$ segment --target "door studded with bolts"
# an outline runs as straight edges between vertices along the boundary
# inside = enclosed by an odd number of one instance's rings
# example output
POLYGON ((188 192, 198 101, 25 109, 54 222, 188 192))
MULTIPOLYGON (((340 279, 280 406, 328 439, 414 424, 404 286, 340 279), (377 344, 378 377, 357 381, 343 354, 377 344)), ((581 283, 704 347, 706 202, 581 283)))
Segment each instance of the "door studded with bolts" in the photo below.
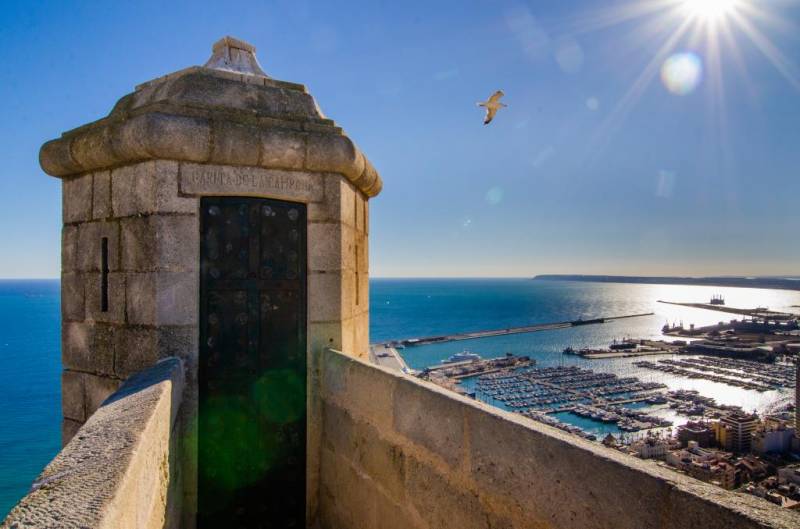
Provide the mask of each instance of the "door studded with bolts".
POLYGON ((306 377, 306 210, 303 204, 266 199, 234 197, 206 197, 201 200, 199 402, 198 427, 198 527, 305 527, 306 377))

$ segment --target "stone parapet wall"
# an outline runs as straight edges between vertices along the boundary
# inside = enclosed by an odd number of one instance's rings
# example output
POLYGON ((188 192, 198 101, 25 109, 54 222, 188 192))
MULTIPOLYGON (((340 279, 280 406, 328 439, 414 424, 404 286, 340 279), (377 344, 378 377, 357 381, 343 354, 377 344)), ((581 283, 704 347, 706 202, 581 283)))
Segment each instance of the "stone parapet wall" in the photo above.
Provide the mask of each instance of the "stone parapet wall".
POLYGON ((460 396, 414 378, 327 350, 320 359, 321 452, 319 458, 319 505, 314 517, 323 529, 370 528, 470 529, 510 528, 633 529, 702 527, 706 529, 799 527, 800 516, 759 499, 717 488, 554 429, 460 396))
POLYGON ((183 390, 184 374, 181 360, 170 357, 131 377, 97 409, 66 446, 44 470, 34 483, 31 490, 10 513, 0 527, 7 529, 58 527, 75 528, 143 529, 169 527, 178 527, 181 507, 181 486, 179 457, 173 432, 183 390))

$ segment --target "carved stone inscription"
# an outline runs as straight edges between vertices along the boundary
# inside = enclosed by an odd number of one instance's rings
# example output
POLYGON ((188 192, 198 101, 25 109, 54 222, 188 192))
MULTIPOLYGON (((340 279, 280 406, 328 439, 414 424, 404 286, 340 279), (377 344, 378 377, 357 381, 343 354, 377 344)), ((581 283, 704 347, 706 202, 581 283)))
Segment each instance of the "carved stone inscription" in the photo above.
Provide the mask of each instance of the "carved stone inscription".
POLYGON ((324 188, 321 174, 295 171, 276 170, 253 167, 241 167, 182 163, 181 168, 180 185, 182 193, 192 195, 230 195, 267 197, 306 202, 318 202, 323 200, 324 188))

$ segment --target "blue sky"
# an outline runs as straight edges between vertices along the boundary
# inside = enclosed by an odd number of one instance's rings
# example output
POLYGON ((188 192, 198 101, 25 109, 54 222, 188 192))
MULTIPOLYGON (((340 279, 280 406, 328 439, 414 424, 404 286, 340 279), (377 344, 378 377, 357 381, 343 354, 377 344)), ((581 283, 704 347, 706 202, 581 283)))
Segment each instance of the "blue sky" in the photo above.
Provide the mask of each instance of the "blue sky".
POLYGON ((343 126, 381 172, 386 188, 371 204, 371 272, 373 276, 525 276, 541 273, 676 274, 799 274, 800 176, 800 70, 787 59, 800 60, 800 9, 797 1, 761 2, 763 15, 737 10, 745 23, 761 31, 760 50, 735 23, 719 47, 719 68, 715 68, 704 23, 697 21, 663 53, 662 45, 690 15, 685 8, 633 16, 654 1, 559 2, 449 1, 421 2, 307 2, 288 0, 269 2, 27 2, 6 0, 0 13, 0 58, 5 72, 1 83, 0 166, 0 277, 56 277, 59 269, 60 182, 43 174, 38 165, 38 146, 63 131, 107 115, 117 99, 143 81, 207 60, 212 42, 227 33, 255 44, 262 67, 273 77, 306 84, 326 114, 343 126), (661 65, 672 52, 698 55, 704 70, 694 90, 681 96, 669 91, 659 76, 661 65), (475 103, 501 88, 508 106, 488 127, 475 103))

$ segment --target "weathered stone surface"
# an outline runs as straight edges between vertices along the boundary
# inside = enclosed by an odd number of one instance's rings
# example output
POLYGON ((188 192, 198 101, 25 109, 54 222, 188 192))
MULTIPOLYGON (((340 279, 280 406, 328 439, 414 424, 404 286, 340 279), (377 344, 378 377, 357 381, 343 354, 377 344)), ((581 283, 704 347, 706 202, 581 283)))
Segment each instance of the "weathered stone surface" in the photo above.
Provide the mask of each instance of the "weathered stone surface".
POLYGON ((44 470, 34 483, 32 489, 9 514, 1 526, 5 529, 31 527, 126 529, 164 527, 167 516, 170 469, 175 467, 178 454, 171 450, 171 434, 183 387, 183 375, 180 361, 172 358, 130 379, 76 432, 79 422, 64 419, 63 436, 72 440, 44 470))
POLYGON ((107 375, 114 375, 114 349, 113 340, 114 328, 108 325, 79 322, 63 322, 62 327, 62 364, 64 368, 77 371, 107 375))
POLYGON ((453 468, 458 466, 462 458, 462 447, 464 443, 464 428, 462 410, 463 406, 444 393, 445 390, 439 390, 432 388, 428 391, 423 391, 413 382, 401 379, 398 383, 394 393, 394 421, 395 429, 414 443, 439 456, 453 468))
POLYGON ((86 171, 92 171, 96 168, 107 168, 114 164, 117 160, 116 155, 113 150, 111 136, 112 132, 110 128, 101 127, 87 129, 81 134, 76 136, 71 144, 71 158, 79 162, 84 167, 86 171))
POLYGON ((355 330, 353 354, 358 357, 363 359, 367 359, 369 354, 369 311, 367 306, 364 311, 354 317, 354 326, 355 330))
POLYGON ((365 233, 356 231, 354 234, 355 254, 356 262, 354 266, 357 271, 366 273, 369 269, 368 238, 365 233))
POLYGON ((135 164, 112 170, 113 179, 112 184, 112 199, 114 215, 121 217, 145 213, 151 213, 154 201, 155 189, 154 179, 146 177, 140 177, 140 173, 143 169, 144 164, 135 164))
POLYGON ((83 378, 85 401, 85 413, 87 417, 91 416, 111 394, 115 392, 121 384, 121 380, 107 377, 84 373, 83 378))
POLYGON ((82 271, 92 271, 97 272, 101 271, 102 261, 102 239, 106 238, 108 242, 108 262, 109 270, 114 271, 119 270, 119 226, 117 222, 96 221, 83 223, 78 226, 78 243, 77 268, 82 271))
POLYGON ((211 123, 206 118, 159 113, 148 113, 136 116, 112 128, 114 147, 117 158, 117 165, 153 159, 176 160, 203 162, 207 161, 210 155, 211 123))
POLYGON ((340 223, 309 223, 308 228, 308 269, 312 271, 337 271, 341 270, 349 254, 343 255, 342 251, 343 227, 340 223))
POLYGON ((93 198, 92 219, 103 219, 112 216, 111 201, 111 186, 110 171, 99 171, 93 175, 93 198))
POLYGON ((342 293, 342 275, 338 272, 323 273, 315 272, 308 273, 308 291, 309 295, 308 314, 310 322, 323 322, 338 321, 342 320, 343 310, 342 293))
POLYGON ((290 119, 308 121, 321 121, 321 116, 312 98, 300 85, 264 79, 259 82, 243 82, 243 79, 251 76, 233 75, 207 68, 190 68, 172 76, 168 76, 143 85, 135 93, 130 110, 159 101, 168 102, 177 106, 189 106, 214 110, 226 110, 234 115, 246 114, 281 119, 290 119))
MULTIPOLYGON (((78 431, 83 424, 82 422, 81 422, 65 418, 62 421, 61 436, 62 444, 61 442, 62 447, 67 445, 74 436, 78 431)), ((15 527, 9 524, 9 529, 16 529, 15 527)), ((3 529, 6 529, 6 525, 2 525, 3 529)))
POLYGON ((217 164, 228 164, 248 166, 257 166, 259 162, 261 145, 260 138, 260 132, 258 128, 241 124, 223 121, 214 121, 213 126, 213 136, 215 140, 212 147, 210 162, 217 164))
MULTIPOLYGON (((355 271, 357 266, 357 253, 358 249, 356 246, 356 232, 351 226, 343 225, 342 228, 342 237, 341 249, 342 253, 341 258, 341 268, 355 271)), ((356 299, 355 294, 352 298, 356 299)))
MULTIPOLYGON (((339 317, 343 320, 351 320, 354 314, 356 299, 356 279, 354 270, 351 268, 347 269, 344 269, 340 272, 341 276, 341 314, 339 317)), ((352 249, 349 253, 352 255, 352 249)))
POLYGON ((268 196, 289 201, 310 202, 321 201, 325 193, 319 175, 306 172, 248 167, 190 164, 185 162, 181 167, 181 192, 188 195, 221 195, 268 196))
POLYGON ((199 231, 196 216, 174 215, 153 215, 141 218, 133 217, 121 220, 122 258, 122 265, 125 270, 132 271, 191 271, 197 269, 199 258, 199 231))
POLYGON ((78 269, 78 226, 66 225, 62 227, 62 236, 61 267, 63 272, 72 272, 78 269))
POLYGON ((327 449, 323 448, 320 463, 320 506, 322 527, 333 529, 356 528, 375 528, 380 527, 376 518, 376 491, 374 486, 368 478, 359 474, 345 458, 341 457, 327 449))
POLYGON ((241 40, 226 36, 214 43, 212 55, 206 63, 204 67, 235 73, 240 73, 267 78, 265 73, 258 62, 255 56, 255 47, 241 40))
POLYGON ((82 321, 85 317, 85 305, 84 282, 83 273, 65 272, 61 276, 61 313, 63 321, 82 321))
POLYGON ((351 181, 361 175, 367 163, 363 155, 349 138, 342 136, 312 133, 307 136, 306 168, 315 171, 319 171, 339 173, 348 177, 351 181))
POLYGON ((229 73, 206 68, 193 68, 147 83, 118 102, 110 116, 88 127, 83 127, 45 144, 40 153, 40 163, 48 174, 62 177, 155 159, 197 162, 216 162, 237 165, 260 165, 265 168, 305 169, 314 172, 337 173, 344 175, 368 196, 375 196, 382 186, 379 175, 350 139, 320 113, 312 97, 300 86, 264 78, 255 83, 252 76, 233 76, 229 73))
POLYGON ((428 529, 429 526, 415 513, 411 509, 407 509, 407 501, 398 500, 391 496, 380 493, 376 493, 376 517, 379 529, 428 529))
POLYGON ((373 197, 379 194, 382 189, 382 181, 377 171, 372 164, 367 161, 363 171, 358 177, 350 179, 352 183, 368 197, 373 197))
POLYGON ((63 223, 83 222, 92 219, 92 174, 64 179, 62 185, 62 199, 63 223))
POLYGON ((178 176, 179 166, 177 162, 159 160, 130 165, 116 169, 112 171, 112 181, 114 214, 118 217, 156 213, 196 213, 197 203, 195 199, 179 196, 178 176))
POLYGON ((363 233, 365 230, 366 215, 365 206, 366 201, 363 196, 361 192, 357 191, 354 193, 355 209, 355 227, 358 231, 363 233))
POLYGON ((128 273, 127 278, 127 314, 129 323, 136 325, 195 325, 197 321, 199 291, 198 276, 197 272, 150 272, 148 273, 128 273))
POLYGON ((64 418, 70 419, 81 423, 86 420, 83 380, 83 373, 66 370, 62 372, 61 385, 62 383, 62 414, 64 418))
POLYGON ((110 272, 107 277, 107 290, 108 302, 107 309, 103 311, 102 300, 102 274, 98 272, 93 272, 82 275, 85 279, 86 306, 85 315, 87 321, 115 323, 122 324, 126 322, 126 301, 125 274, 121 272, 110 272))
POLYGON ((119 330, 115 335, 114 347, 116 355, 115 370, 115 375, 121 378, 125 378, 131 374, 153 365, 159 360, 158 340, 155 329, 131 327, 119 330))
POLYGON ((292 169, 299 170, 304 166, 306 145, 304 135, 295 131, 278 129, 267 129, 261 131, 260 139, 261 143, 261 158, 259 162, 259 166, 283 169, 292 169))
POLYGON ((409 459, 407 492, 410 503, 421 518, 427 521, 430 527, 444 528, 489 529, 485 510, 475 494, 466 489, 459 483, 451 483, 427 464, 421 463, 414 459, 409 459))
POLYGON ((172 356, 183 358, 187 369, 187 376, 193 376, 192 370, 196 364, 197 344, 197 328, 191 327, 126 328, 118 330, 115 336, 114 346, 115 354, 115 376, 123 379, 138 371, 148 368, 160 360, 172 356))
POLYGON ((152 162, 156 181, 155 203, 154 212, 163 213, 185 213, 196 214, 199 207, 199 202, 196 198, 180 196, 179 174, 180 166, 177 162, 165 160, 157 160, 152 162))
POLYGON ((341 350, 342 328, 339 322, 325 322, 313 323, 308 323, 308 336, 309 350, 313 352, 320 352, 327 348, 332 348, 337 350, 341 350))
POLYGON ((371 366, 345 358, 339 353, 329 351, 316 352, 312 354, 322 356, 322 386, 320 391, 321 399, 335 403, 349 412, 355 419, 370 423, 382 432, 394 431, 395 419, 395 395, 397 384, 397 378, 375 375, 371 370, 371 366))
POLYGON ((342 346, 343 350, 352 351, 354 350, 355 328, 355 320, 352 318, 341 320, 340 324, 341 328, 342 336, 342 346))
POLYGON ((407 458, 401 447, 387 441, 382 438, 379 431, 367 423, 359 422, 356 427, 357 442, 357 450, 353 457, 356 467, 377 482, 389 497, 395 498, 399 502, 405 498, 405 483, 407 475, 407 458))
POLYGON ((346 179, 341 175, 330 173, 320 173, 321 181, 324 186, 324 199, 320 202, 309 203, 307 207, 307 216, 309 222, 345 222, 341 217, 343 213, 341 207, 340 190, 341 182, 346 179))
POLYGON ((78 174, 82 171, 82 166, 73 159, 70 150, 71 142, 63 141, 60 137, 42 144, 39 154, 39 161, 40 165, 48 174, 61 176, 65 177, 78 174))

